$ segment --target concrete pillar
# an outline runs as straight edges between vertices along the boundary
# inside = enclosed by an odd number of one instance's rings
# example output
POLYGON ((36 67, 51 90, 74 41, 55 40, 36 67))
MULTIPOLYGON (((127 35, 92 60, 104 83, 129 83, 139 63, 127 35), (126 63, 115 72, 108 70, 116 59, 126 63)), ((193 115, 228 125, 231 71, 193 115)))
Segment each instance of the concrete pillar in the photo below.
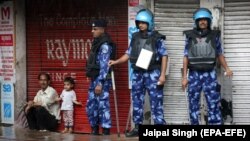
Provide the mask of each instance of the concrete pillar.
POLYGON ((19 125, 21 121, 17 120, 17 117, 23 107, 23 106, 26 102, 27 98, 27 84, 26 65, 26 28, 25 9, 25 0, 16 0, 14 8, 15 8, 15 23, 16 33, 15 31, 16 37, 16 46, 15 50, 16 54, 16 59, 15 68, 16 74, 15 93, 15 125, 19 125))

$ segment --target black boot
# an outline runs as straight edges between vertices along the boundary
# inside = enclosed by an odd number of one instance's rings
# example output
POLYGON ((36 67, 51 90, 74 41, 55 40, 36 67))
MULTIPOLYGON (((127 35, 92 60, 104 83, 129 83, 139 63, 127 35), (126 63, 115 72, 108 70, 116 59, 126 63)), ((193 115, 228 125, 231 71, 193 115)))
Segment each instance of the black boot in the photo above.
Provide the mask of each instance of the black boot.
POLYGON ((99 126, 90 127, 92 128, 92 130, 91 134, 94 135, 99 135, 99 126))
POLYGON ((137 137, 139 133, 139 125, 137 125, 139 124, 135 125, 135 128, 131 130, 132 131, 126 133, 126 135, 125 133, 126 137, 137 137))
POLYGON ((110 129, 108 128, 103 128, 103 135, 110 135, 110 129))

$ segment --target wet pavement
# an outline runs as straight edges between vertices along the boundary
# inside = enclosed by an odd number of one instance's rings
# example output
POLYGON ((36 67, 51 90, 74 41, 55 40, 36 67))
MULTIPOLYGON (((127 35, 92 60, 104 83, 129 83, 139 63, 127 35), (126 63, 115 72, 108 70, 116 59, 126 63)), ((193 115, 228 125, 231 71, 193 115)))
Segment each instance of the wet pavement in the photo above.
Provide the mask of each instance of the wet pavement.
POLYGON ((56 132, 48 132, 50 131, 43 132, 26 129, 10 127, 5 127, 1 126, 0 129, 0 141, 138 141, 138 137, 132 138, 127 138, 123 135, 125 134, 121 134, 120 138, 118 138, 117 134, 113 134, 108 136, 95 136, 88 134, 63 134, 56 132))

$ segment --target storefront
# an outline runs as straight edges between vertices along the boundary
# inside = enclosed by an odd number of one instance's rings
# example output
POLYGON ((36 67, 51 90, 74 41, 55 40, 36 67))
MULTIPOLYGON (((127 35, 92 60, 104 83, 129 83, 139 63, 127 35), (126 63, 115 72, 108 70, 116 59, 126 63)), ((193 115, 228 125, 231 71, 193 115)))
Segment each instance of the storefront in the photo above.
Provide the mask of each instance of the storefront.
POLYGON ((223 13, 224 18, 223 35, 225 52, 225 56, 228 62, 228 64, 234 72, 234 76, 231 83, 228 79, 224 79, 224 86, 223 90, 224 94, 232 94, 233 118, 233 122, 236 124, 250 124, 250 97, 249 93, 250 89, 250 58, 249 60, 250 54, 250 4, 249 0, 225 0, 224 5, 224 15, 223 13))
MULTIPOLYGON (((52 85, 57 91, 60 94, 63 89, 63 79, 67 76, 75 77, 76 83, 75 90, 77 94, 78 100, 84 103, 83 107, 75 106, 75 132, 90 133, 90 128, 87 118, 85 109, 87 98, 88 86, 91 81, 85 77, 85 67, 92 41, 91 28, 91 21, 97 18, 107 19, 108 23, 107 33, 110 33, 117 46, 117 57, 123 55, 128 46, 128 26, 132 26, 137 7, 129 9, 129 6, 134 6, 140 3, 149 8, 154 12, 155 16, 156 29, 166 36, 166 44, 170 59, 169 72, 164 90, 164 112, 166 120, 168 124, 188 124, 187 103, 185 95, 181 87, 183 52, 185 40, 183 33, 184 30, 192 29, 193 25, 193 12, 200 7, 207 7, 213 12, 213 29, 220 29, 225 56, 229 66, 234 71, 234 76, 230 79, 225 77, 222 68, 218 67, 218 79, 222 86, 221 93, 222 97, 226 102, 224 105, 226 109, 226 124, 250 124, 250 98, 249 94, 250 86, 250 23, 250 4, 249 0, 160 0, 133 0, 129 1, 119 0, 63 0, 17 0, 12 3, 13 6, 13 20, 9 23, 14 25, 10 32, 0 32, 7 38, 10 34, 14 37, 9 39, 6 45, 2 40, 0 45, 1 49, 11 45, 13 51, 12 58, 13 72, 13 80, 8 78, 8 82, 13 84, 15 96, 15 121, 23 105, 28 100, 33 99, 39 89, 37 79, 37 75, 41 72, 48 72, 52 78, 52 85), (228 119, 232 117, 232 121, 228 119)), ((128 65, 125 63, 115 67, 119 117, 121 133, 125 130, 126 123, 130 105, 130 92, 128 88, 128 65)), ((115 111, 114 106, 113 93, 111 90, 111 99, 112 133, 116 131, 115 111)), ((201 117, 201 123, 205 125, 206 108, 203 96, 201 98, 201 117)), ((8 9, 5 5, 5 1, 0 5, 5 7, 1 11, 0 17, 8 18, 8 9)), ((1 84, 7 82, 7 77, 6 81, 1 79, 1 84)), ((2 68, 7 65, 1 65, 2 68)))
POLYGON ((164 94, 164 108, 166 121, 170 124, 184 124, 188 123, 187 108, 187 104, 185 94, 181 87, 181 83, 182 75, 181 70, 183 63, 183 54, 185 39, 183 35, 183 31, 191 29, 193 25, 193 21, 192 17, 195 10, 199 8, 199 1, 195 0, 188 0, 184 1, 176 0, 178 1, 166 0, 156 0, 154 8, 156 27, 162 34, 166 35, 166 44, 168 52, 170 58, 169 75, 167 76, 164 94))
MULTIPOLYGON (((57 90, 59 95, 63 89, 63 81, 66 76, 72 76, 76 81, 75 89, 78 100, 85 104, 81 107, 77 106, 75 108, 75 132, 90 132, 90 125, 89 125, 85 109, 88 96, 88 89, 90 81, 85 75, 85 65, 90 49, 92 40, 91 27, 91 22, 98 18, 102 18, 108 20, 108 25, 107 32, 110 33, 112 38, 117 45, 117 56, 121 56, 128 47, 127 36, 128 19, 127 14, 128 9, 126 1, 106 0, 89 0, 85 1, 79 0, 68 0, 64 1, 58 0, 26 0, 26 19, 27 51, 27 76, 28 86, 27 84, 28 99, 32 100, 39 89, 37 82, 37 75, 41 72, 47 72, 51 75, 52 81, 51 85, 57 90)), ((128 79, 127 74, 127 65, 125 64, 115 68, 116 78, 117 92, 120 122, 120 127, 123 132, 126 123, 126 119, 129 109, 130 99, 130 95, 127 84, 128 79)), ((113 94, 112 91, 110 95, 111 107, 111 111, 113 131, 116 131, 116 125, 113 94)))
MULTIPOLYGON (((162 33, 166 35, 167 40, 166 43, 171 61, 170 62, 170 71, 167 80, 164 93, 165 97, 164 102, 164 108, 166 121, 170 124, 184 124, 188 123, 185 93, 181 90, 181 71, 185 38, 182 31, 192 29, 193 25, 193 12, 200 7, 205 7, 211 9, 213 16, 213 29, 220 29, 222 33, 221 35, 225 56, 229 66, 235 74, 231 79, 225 77, 223 69, 219 67, 217 69, 219 82, 222 86, 221 93, 222 99, 225 100, 223 104, 222 110, 225 117, 225 124, 250 124, 250 98, 249 94, 250 86, 249 88, 250 79, 249 75, 250 69, 250 63, 249 58, 250 54, 250 21, 249 17, 250 11, 250 2, 247 0, 227 0, 215 1, 211 0, 207 1, 203 0, 202 1, 194 0, 154 0, 154 9, 156 25, 157 29, 162 33)), ((201 119, 205 120, 206 113, 206 104, 203 96, 201 96, 201 115, 201 119)), ((204 125, 205 121, 201 121, 204 125)))

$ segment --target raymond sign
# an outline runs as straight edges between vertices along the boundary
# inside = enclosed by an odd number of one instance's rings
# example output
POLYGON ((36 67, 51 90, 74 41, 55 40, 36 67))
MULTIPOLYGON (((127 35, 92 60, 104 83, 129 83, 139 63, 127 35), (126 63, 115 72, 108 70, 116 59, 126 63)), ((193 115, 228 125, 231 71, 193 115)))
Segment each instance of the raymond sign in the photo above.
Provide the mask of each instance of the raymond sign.
POLYGON ((6 1, 0 4, 0 79, 1 83, 6 82, 10 82, 14 83, 15 82, 15 78, 14 61, 14 33, 13 10, 13 2, 11 1, 6 1))

